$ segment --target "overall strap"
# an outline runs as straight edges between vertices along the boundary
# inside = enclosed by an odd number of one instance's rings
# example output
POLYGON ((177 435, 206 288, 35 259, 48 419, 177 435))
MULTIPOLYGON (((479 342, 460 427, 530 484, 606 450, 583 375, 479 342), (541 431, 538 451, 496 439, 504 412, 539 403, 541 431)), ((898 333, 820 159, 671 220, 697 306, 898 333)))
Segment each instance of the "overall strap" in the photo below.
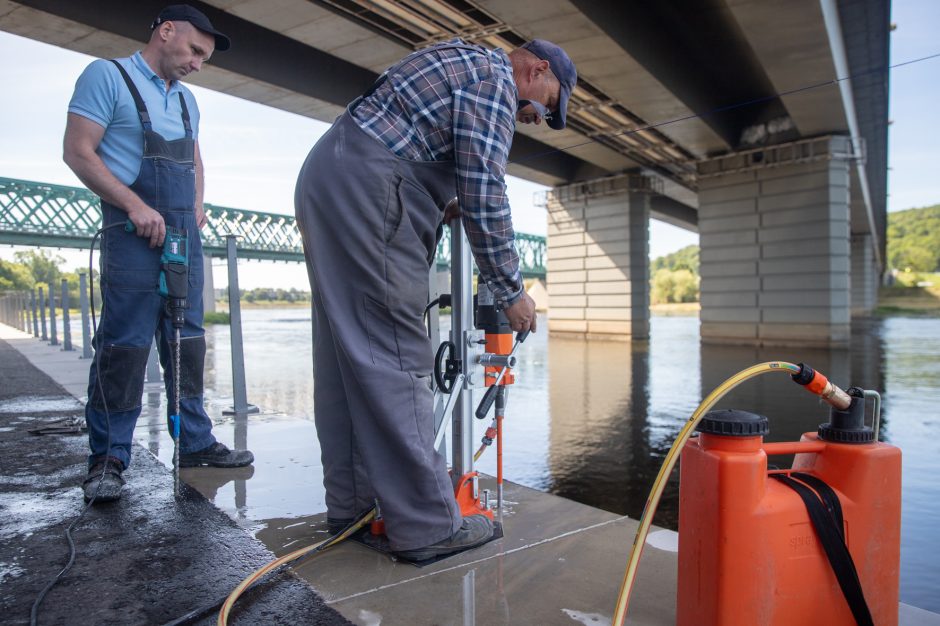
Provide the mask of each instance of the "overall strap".
POLYGON ((385 71, 361 97, 361 100, 365 100, 375 92, 387 79, 390 74, 397 70, 406 63, 423 54, 440 51, 454 49, 460 49, 469 50, 481 54, 486 54, 486 50, 479 46, 474 46, 466 44, 453 44, 445 43, 418 50, 408 55, 396 64, 385 71))
POLYGON ((186 138, 191 138, 193 134, 188 110, 182 90, 178 94, 181 107, 181 114, 186 138))
POLYGON ((804 484, 784 474, 771 474, 771 477, 794 490, 803 501, 819 540, 824 550, 850 609, 858 626, 873 626, 873 621, 858 576, 854 562, 843 539, 841 528, 836 528, 836 520, 814 491, 804 484))
POLYGON ((111 61, 118 69, 128 87, 138 112, 140 120, 146 130, 151 130, 151 123, 149 113, 139 91, 126 71, 120 63, 113 58, 111 61))
MULTIPOLYGON (((152 130, 151 122, 148 110, 140 93, 136 86, 122 65, 116 60, 112 59, 111 61, 117 67, 127 86, 135 103, 139 116, 141 122, 146 130, 152 130)), ((183 93, 181 90, 178 94, 181 107, 181 115, 186 138, 191 138, 193 134, 191 124, 190 117, 183 93)))

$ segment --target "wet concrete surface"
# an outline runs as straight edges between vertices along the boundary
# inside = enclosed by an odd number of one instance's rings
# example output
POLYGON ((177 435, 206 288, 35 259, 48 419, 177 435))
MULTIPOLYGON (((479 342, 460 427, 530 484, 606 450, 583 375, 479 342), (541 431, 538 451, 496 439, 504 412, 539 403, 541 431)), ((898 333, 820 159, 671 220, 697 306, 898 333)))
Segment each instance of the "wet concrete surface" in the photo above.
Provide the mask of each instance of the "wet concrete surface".
MULTIPOLYGON (((122 501, 90 507, 73 532, 78 552, 72 569, 46 597, 39 610, 39 624, 162 624, 220 599, 252 571, 273 559, 274 555, 196 491, 184 485, 181 499, 173 498, 171 473, 142 447, 135 445, 133 466, 124 474, 128 482, 122 501)), ((0 615, 4 624, 28 624, 30 609, 39 592, 66 564, 69 551, 63 531, 83 510, 81 483, 85 474, 87 447, 86 435, 31 435, 28 430, 83 413, 79 402, 4 341, 0 340, 0 579, 0 615)), ((285 572, 243 598, 232 613, 232 622, 250 624, 349 624, 340 614, 328 607, 307 584, 285 572)), ((197 624, 215 623, 214 613, 197 624)))
MULTIPOLYGON (((393 560, 360 544, 344 544, 322 555, 316 562, 297 567, 297 574, 310 582, 326 601, 361 626, 428 624, 610 624, 637 521, 514 484, 505 485, 504 538, 422 568, 393 560)), ((677 534, 669 530, 654 529, 643 555, 630 606, 629 624, 666 626, 675 623, 677 534)), ((481 488, 494 488, 493 479, 483 478, 481 488)))
MULTIPOLYGON (((403 624, 608 624, 636 525, 635 520, 513 484, 506 485, 505 538, 421 570, 351 542, 295 566, 296 576, 310 583, 328 605, 353 622, 369 626, 403 624)), ((214 434, 229 445, 246 443, 256 454, 255 467, 238 470, 184 470, 182 478, 279 556, 327 537, 316 434, 312 422, 281 414, 253 415, 249 423, 216 419, 214 434)), ((221 547, 187 526, 182 509, 198 499, 191 491, 178 506, 170 495, 170 475, 154 459, 169 463, 171 445, 165 429, 160 389, 145 395, 145 407, 136 436, 151 454, 135 446, 134 467, 128 474, 130 488, 162 492, 155 500, 158 512, 136 512, 141 503, 127 499, 122 505, 132 508, 130 516, 112 516, 116 523, 128 524, 152 514, 162 520, 155 530, 148 521, 145 535, 129 549, 146 554, 127 566, 110 580, 134 579, 140 559, 152 558, 169 575, 143 578, 131 587, 151 594, 143 604, 168 602, 152 589, 177 572, 187 585, 177 585, 170 593, 192 594, 194 600, 178 603, 188 610, 217 591, 220 597, 256 566, 271 559, 270 554, 233 574, 226 569, 241 550, 230 543, 240 536, 222 517, 221 547), (201 563, 172 566, 174 554, 166 544, 189 532, 198 536, 178 542, 210 553, 201 563), (151 484, 135 475, 146 470, 158 477, 151 484)), ((674 622, 677 534, 657 529, 648 537, 627 621, 633 624, 669 624, 674 622)), ((317 623, 302 609, 294 612, 293 600, 273 597, 284 580, 298 582, 286 576, 257 595, 258 609, 250 605, 237 623, 317 623)), ((14 346, 76 395, 83 393, 73 372, 82 363, 34 340, 11 340, 14 346)), ((26 571, 21 559, 6 558, 7 508, 0 508, 0 615, 27 615, 34 592, 28 590, 13 614, 7 611, 8 584, 26 571)), ((52 576, 65 561, 66 548, 60 527, 44 535, 42 565, 52 576)), ((29 405, 50 410, 47 419, 66 414, 77 403, 67 397, 29 392, 29 405)), ((48 490, 72 488, 74 513, 80 509, 80 471, 67 478, 52 472, 48 490)), ((0 400, 0 454, 5 456, 4 437, 20 427, 8 425, 5 406, 24 412, 23 398, 0 400)), ((901 604, 900 624, 940 624, 939 615, 901 604)), ((28 471, 10 476, 0 456, 0 492, 11 491, 7 487, 41 480, 28 471)), ((37 496, 21 514, 31 527, 41 527, 47 511, 37 496)), ((86 623, 69 611, 41 623, 86 623)), ((84 456, 85 437, 60 438, 74 443, 67 453, 84 456)), ((116 610, 97 622, 138 623, 116 610)), ((103 536, 112 531, 96 518, 90 534, 103 536)), ((49 597, 64 605, 72 599, 58 588, 49 597)), ((141 622, 160 623, 166 620, 141 611, 141 622)), ((482 487, 493 489, 492 481, 484 478, 482 487)), ((98 548, 96 564, 105 562, 98 548)), ((66 518, 57 508, 58 521, 66 518)))

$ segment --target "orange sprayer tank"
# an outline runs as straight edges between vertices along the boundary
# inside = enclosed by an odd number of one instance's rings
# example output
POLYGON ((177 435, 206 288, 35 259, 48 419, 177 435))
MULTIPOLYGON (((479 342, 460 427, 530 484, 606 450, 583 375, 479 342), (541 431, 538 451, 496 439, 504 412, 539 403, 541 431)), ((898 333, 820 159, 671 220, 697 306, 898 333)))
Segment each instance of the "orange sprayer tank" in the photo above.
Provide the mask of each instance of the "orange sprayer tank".
MULTIPOLYGON (((899 448, 883 443, 841 442, 859 438, 857 433, 845 435, 831 427, 850 412, 833 411, 832 423, 821 425, 819 433, 805 433, 799 442, 763 444, 768 419, 741 411, 713 411, 698 425, 702 435, 689 441, 681 455, 677 611, 677 624, 782 625, 835 625, 856 623, 811 523, 805 505, 796 492, 768 476, 768 455, 795 454, 793 469, 816 476, 831 486, 839 497, 843 511, 846 542, 875 625, 897 625, 900 546, 901 456, 899 448)), ((864 399, 856 398, 851 413, 864 412, 864 399)))

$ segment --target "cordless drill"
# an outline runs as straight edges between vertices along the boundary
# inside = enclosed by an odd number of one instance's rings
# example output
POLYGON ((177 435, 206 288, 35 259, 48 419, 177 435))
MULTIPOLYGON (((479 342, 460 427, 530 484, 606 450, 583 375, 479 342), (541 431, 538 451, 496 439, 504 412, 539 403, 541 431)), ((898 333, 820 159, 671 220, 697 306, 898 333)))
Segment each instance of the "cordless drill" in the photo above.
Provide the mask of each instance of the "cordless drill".
POLYGON ((167 226, 160 262, 160 270, 158 293, 166 299, 166 311, 174 328, 179 330, 184 324, 184 314, 187 304, 189 267, 188 262, 188 238, 186 230, 167 226))
MULTIPOLYGON (((166 232, 161 254, 158 293, 167 300, 166 305, 166 311, 174 328, 182 328, 184 324, 184 313, 187 305, 186 300, 188 293, 188 235, 185 229, 166 226, 166 232)), ((128 219, 125 224, 125 232, 132 233, 136 232, 136 226, 128 219)))
MULTIPOLYGON (((188 242, 187 230, 166 225, 166 233, 161 254, 158 292, 166 301, 166 312, 174 329, 173 354, 173 370, 174 408, 170 416, 171 426, 171 435, 174 442, 173 466, 174 472, 174 495, 179 496, 179 439, 181 426, 180 419, 180 334, 185 322, 185 312, 189 287, 188 242)), ((136 228, 128 218, 124 229, 130 233, 135 232, 136 228)))

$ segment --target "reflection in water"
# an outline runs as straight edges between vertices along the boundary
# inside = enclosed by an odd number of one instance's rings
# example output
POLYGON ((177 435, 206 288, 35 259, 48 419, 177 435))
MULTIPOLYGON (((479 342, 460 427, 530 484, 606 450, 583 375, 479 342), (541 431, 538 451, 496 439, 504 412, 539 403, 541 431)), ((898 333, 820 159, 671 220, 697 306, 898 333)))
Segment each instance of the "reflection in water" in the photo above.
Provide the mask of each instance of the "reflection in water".
POLYGON ((462 594, 463 622, 464 626, 475 626, 476 622, 475 601, 476 592, 475 587, 475 570, 471 569, 463 576, 462 583, 462 594))
MULTIPOLYGON (((642 514, 648 492, 673 441, 702 398, 739 370, 762 361, 780 360, 809 363, 845 389, 853 385, 882 390, 881 353, 876 321, 859 326, 858 343, 850 350, 763 348, 699 344, 696 319, 683 317, 652 318, 654 331, 650 342, 619 343, 598 341, 589 342, 552 338, 549 347, 551 410, 550 490, 558 495, 636 518, 642 514)), ((794 441, 828 419, 828 407, 793 383, 785 374, 770 374, 745 382, 722 399, 715 408, 737 408, 769 416, 771 429, 766 441, 794 441)), ((678 472, 673 473, 655 518, 656 524, 675 529, 678 521, 678 472)), ((774 462, 784 466, 791 460, 777 457, 774 462)))
POLYGON ((549 386, 551 413, 549 464, 553 481, 551 490, 558 495, 615 512, 634 509, 645 500, 644 483, 635 473, 636 467, 646 467, 651 450, 647 430, 649 358, 646 344, 608 341, 585 341, 553 337, 549 343, 549 386))
POLYGON ((239 483, 241 484, 242 498, 241 508, 245 508, 244 495, 246 482, 253 477, 255 469, 251 466, 237 468, 180 468, 180 480, 196 489, 207 498, 214 501, 219 494, 219 490, 230 482, 235 482, 236 506, 238 501, 239 483))
MULTIPOLYGON (((530 337, 519 351, 518 381, 511 389, 505 425, 505 466, 506 479, 637 519, 641 513, 650 487, 673 440, 701 400, 729 376, 755 363, 772 360, 806 361, 844 388, 854 385, 884 391, 882 438, 903 450, 902 601, 940 612, 940 598, 934 592, 940 576, 934 525, 940 514, 940 444, 940 319, 895 318, 855 322, 851 347, 839 350, 711 346, 700 344, 697 317, 652 317, 650 341, 633 343, 548 338, 544 330, 530 337)), ((312 516, 325 512, 318 444, 313 425, 309 309, 249 310, 243 311, 248 402, 289 416, 255 415, 237 423, 231 418, 216 419, 216 435, 226 443, 248 443, 257 456, 253 478, 231 477, 232 486, 204 484, 200 489, 279 554, 326 536, 312 516)), ((770 441, 795 440, 828 419, 828 408, 781 374, 772 373, 744 383, 718 404, 764 414, 770 418, 770 441)), ((232 403, 229 329, 215 325, 207 332, 207 406, 215 419, 232 403)), ((166 463, 171 452, 162 407, 148 408, 137 436, 166 463)), ((673 474, 654 522, 671 529, 677 525, 677 471, 673 474)), ((495 450, 483 456, 478 469, 495 474, 495 450)), ((475 420, 477 442, 488 423, 475 420)))

